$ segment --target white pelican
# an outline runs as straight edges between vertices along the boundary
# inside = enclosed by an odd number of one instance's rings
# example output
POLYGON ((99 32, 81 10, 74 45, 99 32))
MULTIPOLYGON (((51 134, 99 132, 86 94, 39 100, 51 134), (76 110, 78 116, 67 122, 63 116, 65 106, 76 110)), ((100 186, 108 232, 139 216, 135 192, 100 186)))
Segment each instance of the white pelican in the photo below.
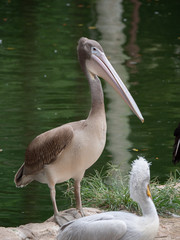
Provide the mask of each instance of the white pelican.
POLYGON ((60 183, 72 178, 74 179, 74 188, 76 203, 76 207, 83 216, 83 213, 80 192, 80 183, 84 175, 86 169, 90 167, 100 156, 104 148, 106 140, 106 120, 104 106, 104 100, 102 87, 98 75, 111 84, 113 88, 117 91, 141 121, 143 122, 143 118, 133 98, 110 63, 106 57, 102 48, 97 41, 81 38, 78 43, 77 50, 80 64, 89 82, 91 93, 91 109, 89 115, 86 120, 68 123, 66 124, 43 133, 35 138, 29 145, 25 154, 25 161, 15 175, 15 183, 17 187, 23 187, 25 186, 34 180, 48 184, 54 211, 55 220, 58 222, 59 216, 58 209, 56 203, 56 192, 55 187, 56 183, 60 183))
POLYGON ((142 211, 142 216, 138 216, 134 214, 122 211, 114 211, 97 214, 81 218, 78 219, 65 224, 62 226, 60 234, 58 236, 58 240, 150 240, 154 239, 157 233, 159 225, 159 220, 155 206, 152 200, 150 191, 149 187, 150 175, 149 164, 144 158, 140 157, 139 159, 134 161, 130 175, 130 195, 132 199, 138 203, 142 211))

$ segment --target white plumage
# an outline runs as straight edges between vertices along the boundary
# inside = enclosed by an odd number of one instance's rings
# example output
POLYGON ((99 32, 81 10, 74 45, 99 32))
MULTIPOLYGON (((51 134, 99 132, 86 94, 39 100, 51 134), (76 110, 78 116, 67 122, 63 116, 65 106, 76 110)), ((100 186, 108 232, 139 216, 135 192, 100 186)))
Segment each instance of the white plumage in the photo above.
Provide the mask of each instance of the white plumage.
POLYGON ((122 211, 112 211, 81 218, 77 220, 72 221, 62 226, 61 231, 58 237, 58 240, 131 240, 150 240, 154 239, 157 233, 159 225, 159 220, 155 206, 152 200, 149 188, 150 175, 149 164, 144 158, 140 157, 132 163, 132 169, 130 173, 130 194, 131 198, 139 204, 141 208, 142 212, 142 216, 138 216, 134 214, 122 211))
POLYGON ((132 164, 132 168, 130 174, 130 197, 135 201, 139 203, 138 201, 140 201, 140 195, 142 199, 146 198, 146 191, 142 191, 142 189, 147 189, 147 187, 150 181, 150 168, 149 170, 150 163, 147 162, 143 157, 139 157, 139 159, 134 161, 132 164))

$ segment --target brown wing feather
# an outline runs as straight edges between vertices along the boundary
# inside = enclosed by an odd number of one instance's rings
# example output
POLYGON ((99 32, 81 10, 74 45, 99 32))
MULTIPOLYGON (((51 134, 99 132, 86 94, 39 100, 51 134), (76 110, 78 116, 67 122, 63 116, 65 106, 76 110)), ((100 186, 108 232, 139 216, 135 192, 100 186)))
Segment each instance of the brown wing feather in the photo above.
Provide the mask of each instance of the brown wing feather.
POLYGON ((26 151, 25 156, 25 169, 26 173, 24 174, 31 174, 34 172, 41 170, 45 164, 49 164, 56 160, 56 158, 66 147, 71 141, 73 137, 73 130, 71 126, 69 125, 63 125, 63 126, 53 129, 42 134, 36 137, 29 145, 26 151))

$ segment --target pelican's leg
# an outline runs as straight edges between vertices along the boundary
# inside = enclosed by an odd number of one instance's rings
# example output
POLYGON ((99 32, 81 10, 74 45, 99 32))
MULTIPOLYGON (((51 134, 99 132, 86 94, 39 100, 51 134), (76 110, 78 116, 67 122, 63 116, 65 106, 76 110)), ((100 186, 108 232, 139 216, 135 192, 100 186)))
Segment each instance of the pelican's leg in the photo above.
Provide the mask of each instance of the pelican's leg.
POLYGON ((54 213, 54 218, 56 222, 59 226, 62 226, 62 224, 59 214, 56 202, 56 193, 55 186, 54 186, 50 188, 50 192, 51 200, 53 205, 54 213))
POLYGON ((76 209, 80 212, 81 216, 84 216, 84 214, 82 206, 81 198, 80 189, 80 185, 81 179, 79 180, 80 179, 75 179, 74 184, 74 191, 76 203, 76 209))
POLYGON ((50 192, 51 200, 53 205, 54 213, 54 218, 56 222, 60 227, 65 223, 69 221, 69 220, 64 217, 65 216, 60 216, 58 210, 56 202, 56 193, 55 186, 51 186, 50 188, 50 192))
POLYGON ((52 204, 53 204, 54 214, 55 218, 58 214, 59 216, 59 214, 56 202, 56 193, 55 186, 54 186, 50 188, 50 193, 52 204))

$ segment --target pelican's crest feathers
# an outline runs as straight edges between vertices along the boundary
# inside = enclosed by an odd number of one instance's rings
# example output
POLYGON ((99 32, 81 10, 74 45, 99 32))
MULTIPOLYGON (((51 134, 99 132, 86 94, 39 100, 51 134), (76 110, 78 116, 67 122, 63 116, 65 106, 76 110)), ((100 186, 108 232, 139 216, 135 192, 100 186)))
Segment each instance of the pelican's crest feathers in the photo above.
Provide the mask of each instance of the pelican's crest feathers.
POLYGON ((132 167, 130 174, 130 194, 131 198, 136 202, 139 194, 139 190, 141 190, 145 185, 145 191, 148 184, 149 184, 150 178, 150 170, 149 166, 152 164, 148 162, 142 157, 139 157, 139 158, 134 161, 133 160, 132 167))

